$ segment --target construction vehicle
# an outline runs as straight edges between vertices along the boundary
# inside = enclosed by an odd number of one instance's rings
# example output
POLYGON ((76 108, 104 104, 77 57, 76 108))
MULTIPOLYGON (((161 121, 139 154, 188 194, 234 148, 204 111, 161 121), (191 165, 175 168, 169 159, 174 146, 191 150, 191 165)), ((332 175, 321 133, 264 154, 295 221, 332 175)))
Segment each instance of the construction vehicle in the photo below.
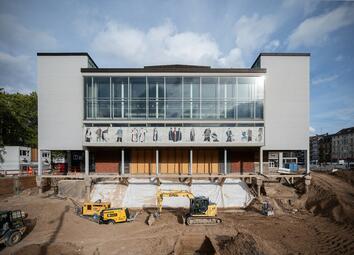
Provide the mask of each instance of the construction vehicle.
POLYGON ((189 199, 190 203, 189 212, 185 215, 184 220, 185 224, 189 225, 198 224, 217 224, 223 221, 217 217, 217 206, 215 203, 211 203, 208 198, 203 196, 195 197, 191 192, 187 191, 180 191, 176 190, 164 191, 159 190, 156 195, 157 196, 158 216, 162 213, 162 202, 165 197, 185 197, 189 199))
POLYGON ((111 205, 109 202, 103 202, 100 200, 98 200, 94 202, 86 202, 82 205, 77 202, 76 201, 71 199, 75 207, 75 210, 76 214, 83 218, 92 219, 95 221, 98 221, 100 217, 101 212, 106 209, 109 209, 111 205))
POLYGON ((108 202, 101 202, 101 200, 98 200, 94 202, 85 202, 81 208, 81 213, 83 216, 87 216, 92 217, 96 219, 98 219, 102 211, 110 208, 111 204, 108 202))
POLYGON ((0 244, 4 244, 7 246, 12 246, 16 244, 21 240, 24 233, 25 233, 26 227, 24 223, 25 213, 19 210, 16 210, 12 211, 0 211, 0 244))
POLYGON ((139 213, 136 213, 133 215, 130 213, 128 208, 111 208, 101 211, 99 220, 99 224, 112 224, 124 222, 129 222, 134 221, 138 214, 139 213))
POLYGON ((262 208, 261 210, 263 215, 268 216, 273 216, 274 214, 274 210, 269 201, 266 201, 262 203, 262 208))

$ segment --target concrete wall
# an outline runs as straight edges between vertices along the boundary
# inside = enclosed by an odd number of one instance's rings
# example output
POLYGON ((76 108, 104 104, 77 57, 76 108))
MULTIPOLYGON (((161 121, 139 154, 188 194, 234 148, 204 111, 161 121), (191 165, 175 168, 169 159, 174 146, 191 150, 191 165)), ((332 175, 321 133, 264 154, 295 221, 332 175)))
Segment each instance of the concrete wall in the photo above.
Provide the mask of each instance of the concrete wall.
POLYGON ((81 74, 81 68, 88 68, 88 56, 82 56, 38 56, 37 60, 38 76, 38 129, 39 149, 58 150, 82 150, 83 91, 83 78, 81 74))
POLYGON ((309 82, 310 56, 261 56, 261 67, 267 69, 267 73, 265 81, 265 104, 264 108, 265 126, 265 143, 264 150, 308 150, 309 146, 309 82))

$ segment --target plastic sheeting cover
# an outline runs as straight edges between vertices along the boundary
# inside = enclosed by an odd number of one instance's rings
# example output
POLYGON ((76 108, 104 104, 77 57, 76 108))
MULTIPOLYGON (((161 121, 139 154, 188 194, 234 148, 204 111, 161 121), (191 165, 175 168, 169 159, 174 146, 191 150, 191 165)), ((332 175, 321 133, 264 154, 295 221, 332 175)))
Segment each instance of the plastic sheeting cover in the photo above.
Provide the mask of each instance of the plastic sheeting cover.
MULTIPOLYGON (((194 194, 194 196, 202 196, 209 197, 210 201, 216 203, 221 208, 234 207, 238 207, 242 208, 248 206, 254 198, 250 192, 246 183, 238 179, 227 179, 222 186, 212 182, 203 180, 194 180, 191 186, 182 183, 163 180, 159 190, 187 190, 194 194)), ((149 180, 141 180, 131 179, 128 187, 118 184, 96 184, 91 193, 91 200, 94 201, 100 199, 103 201, 111 201, 112 206, 133 208, 152 207, 156 207, 156 194, 158 187, 149 180)), ((189 207, 189 201, 187 198, 179 197, 175 197, 171 198, 164 198, 163 203, 163 207, 189 207)))

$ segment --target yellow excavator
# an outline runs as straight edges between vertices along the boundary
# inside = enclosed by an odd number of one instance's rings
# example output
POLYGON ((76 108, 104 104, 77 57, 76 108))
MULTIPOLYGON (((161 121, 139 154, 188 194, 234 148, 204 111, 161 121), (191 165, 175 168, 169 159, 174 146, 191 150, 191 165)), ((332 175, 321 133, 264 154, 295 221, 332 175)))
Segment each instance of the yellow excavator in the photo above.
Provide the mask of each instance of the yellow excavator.
POLYGON ((195 197, 191 192, 182 190, 183 191, 175 190, 170 190, 162 191, 164 190, 159 190, 156 195, 157 199, 158 213, 161 214, 162 210, 162 202, 165 197, 185 197, 189 199, 190 203, 189 211, 184 217, 186 225, 201 224, 205 225, 210 224, 217 224, 223 221, 217 217, 217 206, 215 203, 211 203, 208 198, 203 196, 195 197))

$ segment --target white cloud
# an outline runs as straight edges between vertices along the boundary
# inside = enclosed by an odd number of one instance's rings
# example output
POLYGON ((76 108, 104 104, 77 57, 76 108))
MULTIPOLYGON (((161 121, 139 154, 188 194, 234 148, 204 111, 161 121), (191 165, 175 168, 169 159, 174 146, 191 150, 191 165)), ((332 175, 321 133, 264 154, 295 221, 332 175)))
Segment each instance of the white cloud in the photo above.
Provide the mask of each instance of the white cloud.
POLYGON ((27 93, 31 91, 35 90, 34 83, 35 76, 35 72, 33 67, 35 64, 32 58, 26 55, 22 55, 14 56, 0 51, 0 87, 4 88, 8 92, 22 92, 27 93))
POLYGON ((44 32, 32 30, 19 23, 17 19, 14 16, 5 14, 0 14, 0 29, 1 33, 0 46, 4 49, 10 51, 14 51, 15 48, 22 52, 28 50, 47 50, 55 48, 57 44, 57 42, 55 38, 44 32))
POLYGON ((279 48, 280 44, 280 41, 278 40, 274 40, 270 41, 267 45, 266 44, 264 48, 268 51, 274 51, 279 48))
POLYGON ((331 33, 337 30, 350 24, 354 23, 354 6, 344 5, 346 6, 341 6, 327 13, 317 16, 309 18, 302 22, 293 32, 288 39, 288 48, 293 49, 302 46, 312 46, 317 45, 322 42, 326 41, 331 33))
POLYGON ((316 130, 316 129, 311 126, 310 125, 309 130, 310 134, 315 134, 316 130))
POLYGON ((327 83, 331 82, 335 80, 340 76, 336 74, 332 74, 334 75, 319 77, 314 79, 312 82, 313 85, 317 85, 325 83, 327 83))
POLYGON ((240 49, 233 49, 226 55, 222 54, 216 41, 208 34, 189 32, 178 32, 176 28, 172 23, 168 21, 161 25, 151 28, 146 31, 109 21, 102 31, 98 32, 91 45, 92 49, 96 52, 108 56, 112 56, 122 58, 125 62, 140 65, 163 64, 171 64, 175 63, 211 65, 224 66, 238 66, 243 65, 240 49))
MULTIPOLYGON (((278 27, 279 22, 277 22, 276 16, 260 16, 257 14, 250 16, 243 16, 237 21, 236 26, 236 46, 241 49, 247 55, 252 54, 256 50, 262 49, 270 40, 271 35, 275 32, 278 27)), ((273 42, 273 46, 280 42, 275 40, 273 42)))

